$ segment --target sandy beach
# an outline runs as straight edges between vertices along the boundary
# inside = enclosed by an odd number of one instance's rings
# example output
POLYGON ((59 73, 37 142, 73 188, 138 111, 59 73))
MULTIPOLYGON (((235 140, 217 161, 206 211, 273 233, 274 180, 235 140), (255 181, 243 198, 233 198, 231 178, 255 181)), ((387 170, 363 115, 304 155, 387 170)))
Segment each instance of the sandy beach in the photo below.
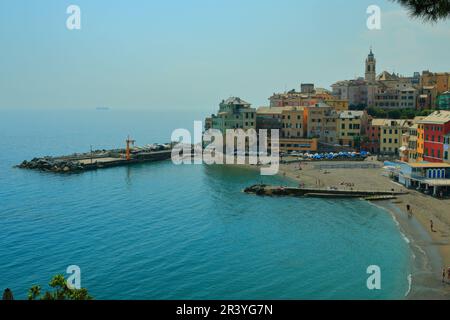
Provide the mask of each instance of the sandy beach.
MULTIPOLYGON (((450 200, 440 200, 413 190, 409 190, 385 176, 382 168, 351 168, 321 169, 317 165, 333 164, 359 165, 363 162, 303 162, 301 163, 284 164, 280 166, 280 175, 293 179, 307 187, 320 187, 325 188, 334 187, 342 189, 383 190, 408 191, 408 194, 399 196, 393 200, 377 201, 372 204, 382 207, 391 213, 400 230, 411 247, 414 258, 411 289, 407 299, 450 299, 450 283, 442 284, 442 267, 450 267, 450 200), (409 203, 413 212, 413 217, 408 217, 406 207, 409 203), (433 220, 435 233, 431 231, 429 220, 433 220)), ((382 163, 370 159, 362 163, 367 164, 374 164, 382 167, 382 163)))

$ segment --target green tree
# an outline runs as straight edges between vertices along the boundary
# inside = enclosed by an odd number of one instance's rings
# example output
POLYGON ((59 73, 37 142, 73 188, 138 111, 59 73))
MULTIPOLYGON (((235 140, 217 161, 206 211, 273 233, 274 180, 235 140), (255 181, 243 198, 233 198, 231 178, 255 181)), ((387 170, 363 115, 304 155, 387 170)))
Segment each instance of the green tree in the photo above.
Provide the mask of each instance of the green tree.
POLYGON ((29 289, 28 296, 28 300, 91 300, 92 298, 88 293, 88 292, 85 288, 77 289, 72 289, 67 286, 67 282, 63 275, 56 275, 50 280, 49 286, 54 290, 50 291, 46 291, 44 295, 42 295, 41 287, 37 285, 33 286, 29 289))
POLYGON ((355 149, 360 150, 361 146, 361 140, 362 142, 361 136, 357 135, 359 136, 354 136, 353 140, 354 142, 354 147, 355 149))
POLYGON ((450 17, 450 0, 390 0, 396 2, 407 8, 407 9, 412 17, 421 19, 426 22, 436 22, 440 20, 444 20, 450 17))
POLYGON ((400 119, 402 114, 400 110, 395 109, 393 110, 389 110, 388 113, 388 118, 395 119, 400 119))

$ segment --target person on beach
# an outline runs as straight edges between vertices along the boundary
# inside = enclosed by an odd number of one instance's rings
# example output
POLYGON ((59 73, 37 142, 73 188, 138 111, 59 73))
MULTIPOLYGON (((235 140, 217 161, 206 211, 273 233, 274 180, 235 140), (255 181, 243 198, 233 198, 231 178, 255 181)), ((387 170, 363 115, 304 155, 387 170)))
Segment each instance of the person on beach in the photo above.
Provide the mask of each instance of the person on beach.
POLYGON ((434 225, 433 220, 430 220, 430 227, 432 232, 436 232, 434 229, 434 225))
POLYGON ((447 276, 449 282, 450 280, 450 267, 448 267, 447 272, 447 276))
POLYGON ((407 205, 407 209, 408 217, 411 218, 413 214, 411 206, 408 204, 407 205))
POLYGON ((442 283, 445 283, 446 273, 446 271, 445 266, 442 271, 442 283))

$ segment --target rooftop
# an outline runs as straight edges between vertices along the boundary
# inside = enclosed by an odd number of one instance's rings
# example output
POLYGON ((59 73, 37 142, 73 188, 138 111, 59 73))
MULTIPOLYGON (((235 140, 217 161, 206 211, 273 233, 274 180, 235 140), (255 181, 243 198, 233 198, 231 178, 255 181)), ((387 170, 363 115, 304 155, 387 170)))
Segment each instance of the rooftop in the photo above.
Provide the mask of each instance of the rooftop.
POLYGON ((439 110, 441 111, 436 111, 432 113, 432 114, 420 121, 419 122, 419 123, 424 124, 444 124, 448 122, 450 122, 450 111, 439 110))
POLYGON ((285 111, 303 111, 304 109, 304 107, 291 106, 286 106, 284 107, 262 107, 258 108, 257 113, 260 114, 280 114, 285 111))
POLYGON ((226 100, 222 102, 228 105, 245 105, 250 106, 251 104, 245 101, 238 97, 231 97, 226 100))
POLYGON ((364 111, 344 111, 339 114, 339 118, 344 119, 350 119, 359 118, 365 115, 364 111))
POLYGON ((272 107, 274 108, 268 107, 261 107, 257 109, 257 114, 281 114, 283 110, 283 108, 281 107, 272 107))

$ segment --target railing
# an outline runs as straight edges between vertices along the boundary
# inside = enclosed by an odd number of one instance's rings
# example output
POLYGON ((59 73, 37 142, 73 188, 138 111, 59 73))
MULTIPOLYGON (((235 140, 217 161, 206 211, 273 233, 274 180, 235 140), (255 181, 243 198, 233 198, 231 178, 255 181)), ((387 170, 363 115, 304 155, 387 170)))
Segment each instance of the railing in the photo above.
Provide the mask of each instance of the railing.
POLYGON ((378 164, 351 163, 348 163, 344 164, 327 164, 315 165, 314 168, 317 169, 321 170, 326 169, 377 169, 382 167, 382 166, 378 164))

